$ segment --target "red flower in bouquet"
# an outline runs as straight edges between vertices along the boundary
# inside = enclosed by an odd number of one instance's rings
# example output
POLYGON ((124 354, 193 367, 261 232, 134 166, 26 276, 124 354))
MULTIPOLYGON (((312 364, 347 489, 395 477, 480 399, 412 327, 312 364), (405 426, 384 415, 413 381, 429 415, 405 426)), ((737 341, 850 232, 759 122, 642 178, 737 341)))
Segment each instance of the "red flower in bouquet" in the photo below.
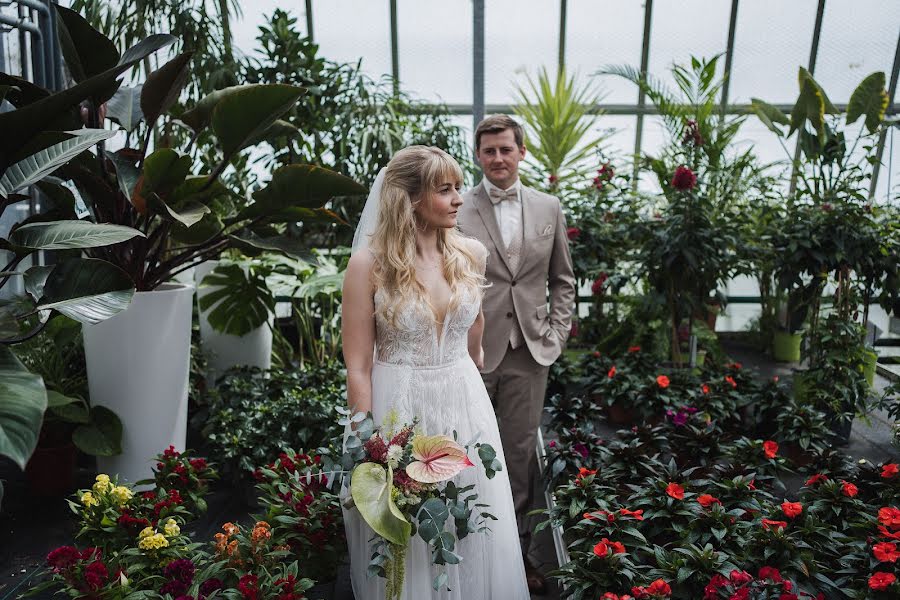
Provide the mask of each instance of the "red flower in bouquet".
POLYGON ((633 353, 640 352, 641 348, 640 346, 630 346, 627 350, 628 353, 633 353))
POLYGON ((735 380, 731 376, 727 376, 723 379, 725 379, 725 381, 731 385, 733 389, 737 389, 737 384, 735 380))
POLYGON ((719 499, 709 494, 703 494, 698 497, 697 500, 703 507, 708 508, 714 504, 722 504, 719 499))
POLYGON ((684 487, 674 482, 670 482, 666 488, 666 494, 673 498, 673 499, 682 500, 684 499, 684 487))
POLYGON ((802 513, 803 508, 801 503, 797 502, 787 502, 787 501, 781 504, 781 508, 785 515, 789 518, 794 518, 798 516, 802 513))
POLYGON ((605 592, 600 598, 600 600, 633 600, 632 596, 625 594, 621 595, 617 595, 611 592, 605 592))
POLYGON ((696 187, 697 179, 695 174, 687 167, 683 165, 677 167, 671 181, 671 185, 676 189, 683 191, 688 191, 696 187))
POLYGON ((779 528, 783 529, 787 527, 787 522, 767 519, 762 519, 762 525, 763 529, 779 528))
POLYGON ((868 579, 868 587, 874 591, 885 591, 896 581, 896 577, 893 573, 880 572, 876 572, 868 579))
POLYGON ((607 374, 610 379, 615 377, 616 373, 616 366, 614 365, 609 369, 608 374, 607 374))
POLYGON ((819 473, 812 476, 805 482, 804 486, 811 486, 817 483, 828 480, 828 477, 823 474, 819 473))
POLYGON ((703 384, 701 387, 701 390, 703 394, 709 394, 710 390, 709 386, 707 384, 703 384))
POLYGON ((893 563, 900 559, 900 552, 898 552, 896 543, 890 542, 878 542, 873 547, 873 554, 878 561, 883 562, 889 562, 893 563))
POLYGON ((763 446, 766 457, 773 460, 776 456, 779 448, 779 445, 775 442, 770 440, 764 442, 763 446))
POLYGON ((659 375, 656 379, 657 384, 660 388, 664 389, 668 388, 670 384, 670 380, 667 376, 663 375, 659 375))
POLYGON ((890 463, 882 466, 881 477, 885 479, 890 479, 898 475, 898 472, 900 472, 900 466, 895 463, 890 463))
POLYGON ((602 294, 603 288, 607 279, 608 279, 608 275, 604 272, 601 272, 592 284, 591 291, 593 295, 598 296, 602 294))
POLYGON ((46 559, 49 566, 53 568, 54 572, 58 573, 67 569, 75 565, 82 557, 81 552, 76 548, 72 546, 62 546, 53 550, 48 554, 46 559))
POLYGON ((580 228, 572 226, 572 227, 567 228, 567 238, 571 241, 575 241, 580 238, 581 232, 580 228))
POLYGON ((846 496, 852 498, 858 495, 858 488, 853 484, 849 482, 841 480, 842 488, 842 493, 846 496))
POLYGON ((879 509, 878 515, 878 519, 881 524, 887 527, 894 528, 900 527, 900 509, 893 507, 883 507, 879 509))
POLYGON ((782 582, 783 580, 782 576, 780 575, 780 571, 776 568, 768 566, 764 566, 760 568, 758 575, 759 579, 766 579, 778 583, 782 582))

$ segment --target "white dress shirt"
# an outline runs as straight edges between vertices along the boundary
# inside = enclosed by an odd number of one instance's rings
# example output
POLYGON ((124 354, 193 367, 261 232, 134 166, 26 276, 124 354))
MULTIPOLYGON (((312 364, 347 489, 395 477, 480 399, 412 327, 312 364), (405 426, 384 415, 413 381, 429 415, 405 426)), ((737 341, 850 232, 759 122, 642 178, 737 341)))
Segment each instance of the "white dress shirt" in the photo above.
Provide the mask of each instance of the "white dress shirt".
MULTIPOLYGON (((493 208, 504 244, 508 248, 515 235, 521 235, 522 225, 522 195, 520 182, 518 178, 515 183, 504 191, 508 191, 512 189, 516 189, 516 196, 515 200, 510 199, 498 202, 493 204, 493 208)), ((483 182, 489 197, 492 189, 500 189, 485 178, 483 182)))

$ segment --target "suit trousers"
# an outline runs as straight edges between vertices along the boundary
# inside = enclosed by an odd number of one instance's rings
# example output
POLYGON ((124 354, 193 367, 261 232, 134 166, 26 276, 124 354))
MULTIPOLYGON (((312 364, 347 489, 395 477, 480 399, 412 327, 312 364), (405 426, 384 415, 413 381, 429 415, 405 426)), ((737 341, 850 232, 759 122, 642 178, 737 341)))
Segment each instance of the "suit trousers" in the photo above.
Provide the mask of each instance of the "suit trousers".
POLYGON ((531 540, 531 530, 527 513, 533 508, 533 488, 532 481, 537 471, 536 454, 537 429, 540 425, 544 404, 549 367, 539 365, 532 356, 527 346, 524 344, 513 350, 509 345, 503 359, 495 370, 481 374, 497 415, 500 434, 512 491, 520 540, 523 556, 527 554, 531 540))

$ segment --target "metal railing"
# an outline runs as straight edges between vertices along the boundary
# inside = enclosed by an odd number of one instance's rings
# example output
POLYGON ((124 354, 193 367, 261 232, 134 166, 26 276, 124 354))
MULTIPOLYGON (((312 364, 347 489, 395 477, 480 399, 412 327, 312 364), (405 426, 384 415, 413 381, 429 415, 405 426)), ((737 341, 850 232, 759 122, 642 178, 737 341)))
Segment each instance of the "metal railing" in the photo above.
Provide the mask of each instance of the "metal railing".
POLYGON ((56 32, 56 12, 52 8, 53 0, 0 0, 0 8, 17 7, 17 15, 13 16, 0 11, 0 70, 7 72, 11 70, 10 66, 5 64, 5 47, 7 42, 6 35, 15 31, 19 32, 19 71, 22 77, 42 87, 52 90, 60 90, 63 84, 61 53, 56 32))

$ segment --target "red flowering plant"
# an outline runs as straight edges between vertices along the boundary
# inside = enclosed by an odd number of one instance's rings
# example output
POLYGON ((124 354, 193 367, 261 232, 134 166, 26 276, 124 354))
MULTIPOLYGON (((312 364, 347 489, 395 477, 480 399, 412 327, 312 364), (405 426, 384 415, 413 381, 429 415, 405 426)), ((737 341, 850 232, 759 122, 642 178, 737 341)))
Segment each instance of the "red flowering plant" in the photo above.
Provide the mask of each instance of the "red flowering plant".
POLYGON ((863 459, 858 462, 852 478, 857 484, 860 492, 859 498, 868 504, 888 504, 895 501, 900 495, 900 461, 896 460, 881 462, 874 462, 863 459))
POLYGON ((256 521, 253 526, 244 528, 229 522, 222 525, 222 531, 216 534, 213 549, 207 564, 196 579, 203 582, 196 588, 199 593, 198 600, 218 589, 221 595, 228 598, 241 598, 245 600, 262 600, 266 598, 277 598, 281 600, 305 600, 304 592, 313 586, 313 580, 301 575, 298 561, 292 559, 290 546, 276 541, 271 525, 265 521, 256 521))
POLYGON ((136 485, 154 484, 156 488, 168 491, 177 490, 182 501, 182 505, 185 510, 199 514, 206 512, 206 502, 204 497, 208 492, 209 485, 211 481, 218 478, 218 473, 206 459, 201 457, 191 457, 192 451, 178 452, 171 444, 168 448, 154 458, 153 479, 139 481, 136 485))
POLYGON ((640 484, 627 486, 634 491, 624 503, 634 510, 643 510, 643 521, 641 530, 650 542, 664 543, 671 538, 672 534, 679 535, 690 527, 690 523, 695 517, 692 505, 697 495, 694 491, 699 488, 699 482, 691 479, 691 475, 696 469, 689 469, 681 471, 672 460, 655 478, 647 478, 640 484))
POLYGON ((756 486, 765 489, 780 491, 784 492, 784 485, 781 478, 790 472, 788 462, 780 453, 780 446, 773 440, 752 439, 741 436, 727 444, 723 444, 723 455, 728 458, 732 466, 737 467, 741 473, 747 475, 751 474, 756 486))
MULTIPOLYGON (((639 543, 644 540, 636 530, 626 538, 609 537, 603 534, 601 528, 593 532, 590 525, 583 528, 579 525, 579 533, 583 533, 587 536, 569 549, 570 561, 551 573, 552 576, 574 593, 574 597, 586 598, 599 596, 606 591, 612 589, 629 589, 634 585, 636 576, 642 569, 636 558, 633 547, 628 540, 639 543)), ((590 524, 594 521, 585 521, 590 524)))
POLYGON ((801 600, 823 598, 825 596, 800 590, 794 582, 783 577, 777 568, 766 566, 762 566, 755 577, 745 571, 734 570, 726 576, 719 574, 712 577, 704 589, 703 600, 801 600))
POLYGON ((652 578, 658 578, 670 582, 673 598, 700 598, 707 582, 716 574, 727 573, 737 568, 732 561, 732 557, 726 553, 717 551, 711 544, 701 546, 681 542, 671 550, 658 546, 652 548, 656 566, 647 573, 652 578))
POLYGON ((544 479, 554 486, 562 479, 569 478, 583 468, 595 469, 603 463, 604 457, 608 454, 603 437, 593 432, 592 427, 573 427, 559 431, 559 438, 548 441, 544 448, 546 465, 544 479))
POLYGON ((850 534, 855 533, 862 533, 870 528, 872 521, 866 519, 866 505, 859 497, 859 489, 856 484, 845 479, 827 479, 803 487, 800 492, 800 499, 812 514, 816 515, 835 529, 850 534))
POLYGON ((337 567, 346 555, 345 531, 339 497, 329 489, 327 477, 316 473, 320 470, 321 456, 289 451, 280 454, 277 460, 256 471, 254 475, 259 482, 256 487, 260 494, 260 503, 267 508, 265 520, 271 524, 274 544, 288 547, 290 551, 289 557, 298 560, 303 566, 305 575, 317 581, 335 579, 337 567))

